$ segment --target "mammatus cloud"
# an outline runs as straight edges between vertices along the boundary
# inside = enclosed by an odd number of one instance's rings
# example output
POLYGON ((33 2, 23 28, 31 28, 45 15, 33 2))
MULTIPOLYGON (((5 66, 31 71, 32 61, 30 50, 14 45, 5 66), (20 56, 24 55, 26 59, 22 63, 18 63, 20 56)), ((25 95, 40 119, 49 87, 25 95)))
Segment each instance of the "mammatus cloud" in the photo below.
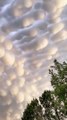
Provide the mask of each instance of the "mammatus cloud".
MULTIPOLYGON (((24 73, 24 60, 23 60, 21 55, 19 55, 17 50, 14 47, 12 41, 6 40, 5 38, 1 37, 0 46, 0 119, 5 120, 3 119, 9 120, 17 118, 21 117, 20 116, 22 104, 21 104, 24 100, 24 94, 22 90, 25 82, 24 73)), ((2 33, 0 36, 2 36, 2 35, 4 36, 2 33)))
POLYGON ((67 49, 67 26, 66 28, 67 23, 67 19, 66 15, 67 11, 67 0, 11 0, 0 0, 0 120, 20 120, 23 111, 27 103, 30 102, 33 97, 37 97, 38 96, 42 93, 44 89, 51 89, 48 72, 49 67, 52 65, 54 59, 56 58, 62 62, 63 60, 67 60, 67 55, 66 57, 67 49))

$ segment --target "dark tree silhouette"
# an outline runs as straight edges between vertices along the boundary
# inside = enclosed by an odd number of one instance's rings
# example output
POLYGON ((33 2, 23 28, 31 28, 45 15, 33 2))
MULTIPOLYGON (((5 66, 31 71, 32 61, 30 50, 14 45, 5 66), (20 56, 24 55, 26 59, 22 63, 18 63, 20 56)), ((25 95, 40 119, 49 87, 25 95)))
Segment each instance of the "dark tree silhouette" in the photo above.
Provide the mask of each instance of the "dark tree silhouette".
POLYGON ((37 99, 33 99, 30 104, 28 104, 26 109, 25 110, 23 114, 23 117, 20 119, 25 120, 65 120, 65 117, 67 120, 67 63, 65 62, 61 63, 63 64, 60 63, 56 60, 54 60, 54 66, 51 66, 50 71, 49 69, 49 73, 51 76, 51 84, 53 88, 53 90, 51 91, 44 91, 44 92, 41 97, 39 97, 38 101, 37 99))
POLYGON ((22 120, 42 120, 42 116, 43 116, 42 112, 42 108, 37 99, 33 99, 29 105, 28 103, 26 110, 25 108, 25 112, 24 112, 22 120))

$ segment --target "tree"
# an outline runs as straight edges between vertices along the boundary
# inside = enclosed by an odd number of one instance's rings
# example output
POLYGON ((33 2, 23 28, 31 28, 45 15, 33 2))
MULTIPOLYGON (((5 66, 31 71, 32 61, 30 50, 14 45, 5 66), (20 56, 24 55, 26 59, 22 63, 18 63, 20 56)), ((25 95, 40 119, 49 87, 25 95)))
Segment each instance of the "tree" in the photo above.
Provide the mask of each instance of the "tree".
POLYGON ((67 63, 65 62, 61 63, 63 64, 60 63, 56 60, 54 60, 54 66, 51 67, 53 68, 49 70, 49 72, 51 75, 51 83, 54 89, 54 93, 55 97, 56 100, 54 100, 58 102, 56 102, 58 107, 60 108, 58 108, 59 110, 59 115, 62 116, 62 119, 67 118, 67 63))
POLYGON ((65 62, 61 63, 63 64, 60 63, 56 60, 54 60, 54 66, 51 66, 50 71, 49 69, 49 73, 51 76, 51 84, 53 88, 53 90, 51 91, 44 91, 44 92, 38 100, 37 99, 33 99, 30 104, 28 104, 26 109, 25 110, 23 114, 22 120, 65 120, 66 117, 67 119, 67 63, 65 62))
POLYGON ((26 108, 24 113, 23 116, 22 120, 42 120, 42 108, 37 99, 33 99, 30 104, 27 105, 27 108, 26 108))

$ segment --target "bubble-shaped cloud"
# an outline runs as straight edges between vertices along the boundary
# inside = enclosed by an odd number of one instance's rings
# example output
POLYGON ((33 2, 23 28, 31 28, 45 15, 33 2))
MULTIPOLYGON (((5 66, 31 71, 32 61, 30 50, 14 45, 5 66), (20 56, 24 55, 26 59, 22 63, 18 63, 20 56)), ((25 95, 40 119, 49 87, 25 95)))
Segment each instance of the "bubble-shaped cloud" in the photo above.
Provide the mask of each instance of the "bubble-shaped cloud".
POLYGON ((67 51, 67 26, 66 28, 67 23, 67 19, 66 15, 67 9, 67 0, 17 0, 0 0, 0 119, 3 120, 20 120, 22 114, 27 103, 31 101, 33 98, 37 97, 42 93, 44 89, 52 89, 50 83, 50 76, 48 75, 48 71, 49 67, 53 64, 53 61, 55 58, 61 61, 67 60, 67 55, 66 57, 67 51))

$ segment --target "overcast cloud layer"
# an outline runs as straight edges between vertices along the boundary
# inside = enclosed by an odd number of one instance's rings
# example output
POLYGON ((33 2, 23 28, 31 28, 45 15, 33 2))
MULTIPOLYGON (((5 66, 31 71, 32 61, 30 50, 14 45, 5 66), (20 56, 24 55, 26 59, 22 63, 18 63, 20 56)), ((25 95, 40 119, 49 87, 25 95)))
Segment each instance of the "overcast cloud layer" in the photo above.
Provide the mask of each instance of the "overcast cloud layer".
POLYGON ((31 101, 33 97, 34 98, 38 96, 42 93, 44 89, 51 89, 48 71, 49 67, 53 64, 53 59, 57 59, 62 62, 62 61, 66 60, 67 61, 67 15, 67 0, 0 0, 0 120, 20 120, 23 111, 27 103, 31 101))

